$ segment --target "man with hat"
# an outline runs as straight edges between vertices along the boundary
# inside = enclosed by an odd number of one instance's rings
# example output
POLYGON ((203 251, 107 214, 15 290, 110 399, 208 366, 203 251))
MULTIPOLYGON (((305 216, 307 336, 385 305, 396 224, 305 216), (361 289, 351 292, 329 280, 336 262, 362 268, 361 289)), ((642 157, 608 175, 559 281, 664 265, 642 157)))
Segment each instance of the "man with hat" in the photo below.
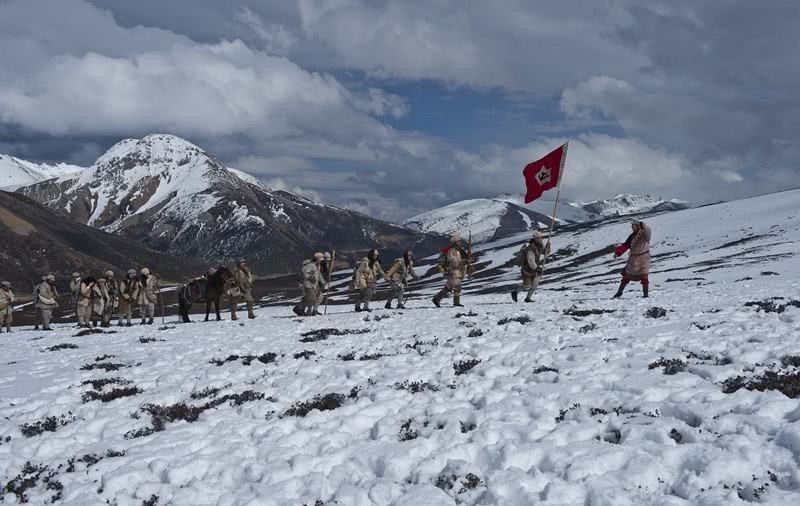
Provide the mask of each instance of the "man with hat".
POLYGON ((53 330, 50 326, 50 322, 52 315, 52 311, 58 307, 57 299, 58 295, 55 285, 55 276, 52 274, 48 274, 43 282, 38 285, 38 298, 35 306, 40 312, 43 326, 43 330, 48 331, 53 330))
POLYGON ((252 294, 254 278, 245 259, 238 259, 237 268, 232 283, 233 286, 229 292, 231 311, 231 319, 237 321, 236 308, 239 296, 243 297, 247 307, 249 319, 255 319, 254 308, 254 299, 252 294))
POLYGON ((150 324, 154 323, 155 307, 159 291, 158 281, 155 275, 151 274, 150 269, 144 266, 141 270, 139 297, 140 311, 142 318, 141 325, 150 324))
POLYGON ((92 291, 91 304, 91 322, 93 327, 98 327, 98 320, 102 326, 105 310, 108 300, 107 283, 105 277, 101 277, 96 280, 92 291))
POLYGON ((131 321, 134 305, 138 302, 140 285, 135 268, 127 270, 127 277, 119 282, 118 286, 119 298, 119 326, 123 326, 123 318, 127 321, 126 326, 130 327, 132 325, 131 321))
POLYGON ((320 267, 324 259, 324 254, 320 252, 316 252, 313 256, 313 260, 305 263, 302 270, 303 288, 303 296, 302 307, 304 308, 306 316, 320 315, 318 310, 321 299, 321 292, 320 288, 321 278, 321 272, 320 267))
POLYGON ((390 283, 390 293, 385 305, 385 309, 391 309, 392 299, 397 298, 397 309, 404 309, 404 305, 405 288, 408 282, 409 275, 415 280, 419 279, 413 268, 413 254, 411 250, 406 250, 401 258, 396 259, 385 275, 386 281, 390 283))
POLYGON ((450 245, 441 250, 440 261, 440 269, 442 269, 445 276, 446 282, 442 290, 434 296, 432 300, 436 307, 440 307, 440 301, 452 292, 455 307, 463 307, 460 299, 463 280, 467 273, 469 258, 468 252, 463 249, 463 242, 461 238, 457 233, 450 237, 450 245))
POLYGON ((632 281, 638 281, 642 283, 643 298, 649 297, 649 274, 651 266, 650 244, 651 236, 651 228, 643 222, 634 219, 631 225, 632 231, 624 243, 620 244, 615 247, 615 257, 622 256, 625 252, 631 251, 625 267, 621 273, 622 277, 619 287, 613 298, 617 298, 621 297, 626 286, 632 281))
POLYGON ((511 294, 512 298, 515 302, 518 300, 518 293, 520 290, 527 291, 525 302, 532 302, 531 298, 538 285, 543 272, 544 260, 550 253, 550 242, 545 245, 543 237, 539 232, 535 232, 527 244, 523 245, 519 253, 519 257, 521 269, 522 285, 514 287, 511 294))
POLYGON ((114 276, 113 271, 109 270, 104 273, 103 279, 105 280, 106 297, 101 326, 104 327, 109 327, 113 316, 113 311, 116 304, 118 293, 118 284, 114 276))
MULTIPOLYGON (((34 309, 34 324, 35 322, 34 330, 39 330, 41 319, 41 313, 37 306, 38 301, 39 285, 35 284, 33 288, 32 295, 32 302, 34 309)), ((41 282, 46 282, 46 276, 41 276, 41 282)))
POLYGON ((11 325, 12 321, 13 305, 15 301, 15 297, 11 289, 11 282, 3 280, 5 281, 0 282, 0 334, 2 330, 3 325, 7 332, 11 333, 11 325))

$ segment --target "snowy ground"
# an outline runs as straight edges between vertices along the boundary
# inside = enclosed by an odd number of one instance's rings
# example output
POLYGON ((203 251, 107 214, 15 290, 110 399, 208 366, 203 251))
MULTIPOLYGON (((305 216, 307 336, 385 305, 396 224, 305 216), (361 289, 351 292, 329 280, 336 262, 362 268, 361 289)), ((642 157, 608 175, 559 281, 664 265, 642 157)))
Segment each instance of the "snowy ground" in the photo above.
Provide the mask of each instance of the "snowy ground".
POLYGON ((751 503, 798 505, 800 499, 800 315, 797 242, 800 238, 799 191, 654 217, 654 272, 651 299, 641 299, 638 286, 631 286, 622 300, 610 300, 620 263, 601 253, 612 241, 624 239, 625 224, 561 233, 555 247, 576 250, 562 253, 534 304, 511 304, 506 290, 516 275, 511 257, 522 237, 482 247, 482 273, 468 283, 467 308, 435 310, 426 299, 437 286, 427 281, 405 311, 378 310, 366 316, 336 305, 328 316, 300 320, 289 316, 287 307, 261 308, 255 321, 196 323, 161 331, 156 327, 136 327, 109 334, 76 335, 75 329, 62 326, 51 334, 28 331, 5 334, 0 379, 0 486, 4 486, 3 503, 115 504, 402 505, 425 506, 459 504, 723 505, 751 503))

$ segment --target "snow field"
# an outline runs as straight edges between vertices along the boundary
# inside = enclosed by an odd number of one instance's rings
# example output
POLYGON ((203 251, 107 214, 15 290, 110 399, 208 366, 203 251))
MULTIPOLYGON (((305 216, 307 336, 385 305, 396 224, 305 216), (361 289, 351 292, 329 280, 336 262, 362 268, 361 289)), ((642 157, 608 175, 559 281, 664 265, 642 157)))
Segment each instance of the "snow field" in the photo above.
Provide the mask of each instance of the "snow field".
MULTIPOLYGON (((155 326, 124 328, 115 333, 75 336, 76 329, 62 327, 52 333, 21 331, 2 336, 4 352, 0 383, 0 486, 35 475, 25 464, 48 466, 23 494, 32 503, 139 505, 143 504, 376 505, 665 505, 798 504, 800 488, 800 404, 776 389, 725 391, 730 378, 756 379, 768 372, 800 375, 800 324, 798 260, 792 244, 799 238, 796 195, 789 192, 724 207, 696 209, 652 217, 654 265, 651 299, 641 299, 639 285, 631 284, 622 300, 611 300, 620 265, 607 255, 576 263, 575 258, 624 239, 625 223, 559 234, 555 247, 573 246, 577 253, 557 261, 533 304, 512 304, 506 290, 516 279, 516 267, 507 265, 523 237, 480 246, 492 277, 466 282, 465 308, 433 308, 427 299, 439 286, 431 281, 415 292, 408 309, 356 314, 347 306, 332 306, 327 317, 292 319, 289 307, 259 308, 255 321, 197 323, 160 331, 155 326), (96 392, 125 388, 142 390, 106 402, 81 399, 94 388, 83 381, 119 378, 96 392), (783 312, 747 304, 774 299, 783 312), (488 286, 502 293, 475 294, 488 286)), ((12 505, 20 496, 7 490, 1 502, 12 505)))

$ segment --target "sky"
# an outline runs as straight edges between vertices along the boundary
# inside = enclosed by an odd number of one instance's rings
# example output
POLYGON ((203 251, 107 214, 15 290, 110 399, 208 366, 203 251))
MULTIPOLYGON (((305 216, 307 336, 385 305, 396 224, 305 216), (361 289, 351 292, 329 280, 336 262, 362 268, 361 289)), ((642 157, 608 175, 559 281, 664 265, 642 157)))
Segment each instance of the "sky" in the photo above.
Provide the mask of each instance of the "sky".
POLYGON ((698 2, 691 0, 497 0, 411 0, 390 2, 377 0, 136 0, 0 0, 0 152, 35 161, 89 164, 119 139, 167 132, 191 140, 230 166, 252 173, 269 185, 395 221, 460 199, 524 192, 522 167, 569 139, 570 147, 561 195, 567 200, 586 201, 628 192, 708 203, 800 186, 800 100, 796 97, 800 84, 800 2, 785 0, 698 2))

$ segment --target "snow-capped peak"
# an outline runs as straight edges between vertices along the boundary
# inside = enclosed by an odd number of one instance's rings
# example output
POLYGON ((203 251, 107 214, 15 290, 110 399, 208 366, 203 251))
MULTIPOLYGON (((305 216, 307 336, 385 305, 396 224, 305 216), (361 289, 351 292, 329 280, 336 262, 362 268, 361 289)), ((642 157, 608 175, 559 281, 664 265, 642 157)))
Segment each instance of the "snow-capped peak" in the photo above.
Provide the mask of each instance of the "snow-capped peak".
POLYGON ((4 154, 0 154, 0 188, 7 190, 13 190, 21 186, 27 185, 69 174, 73 174, 80 171, 84 170, 84 167, 63 163, 59 163, 54 165, 44 164, 39 164, 4 154))
POLYGON ((619 194, 610 199, 589 201, 591 202, 572 203, 571 206, 582 209, 594 218, 628 215, 649 212, 685 209, 691 206, 689 202, 677 199, 665 199, 648 195, 619 194))

